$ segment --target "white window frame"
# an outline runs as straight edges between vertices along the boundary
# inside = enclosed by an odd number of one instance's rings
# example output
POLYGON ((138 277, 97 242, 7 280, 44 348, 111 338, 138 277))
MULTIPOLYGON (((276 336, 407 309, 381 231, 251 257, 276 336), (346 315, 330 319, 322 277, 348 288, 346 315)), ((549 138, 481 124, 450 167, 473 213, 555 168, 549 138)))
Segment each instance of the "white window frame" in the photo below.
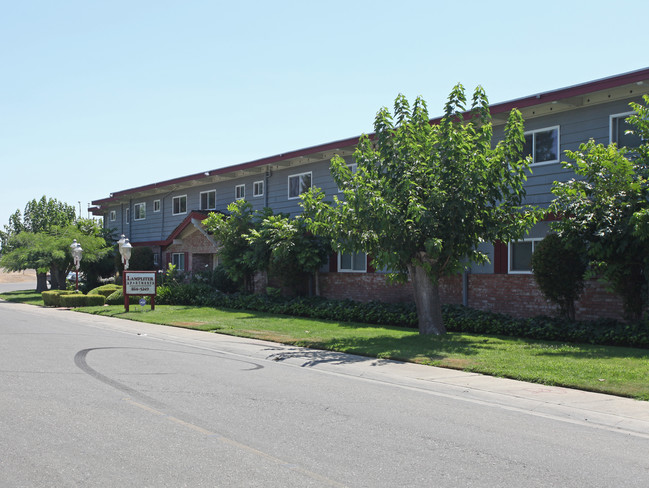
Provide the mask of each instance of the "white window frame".
POLYGON ((173 197, 172 200, 172 215, 179 215, 186 214, 187 212, 187 195, 185 194, 186 195, 181 195, 173 197), (175 206, 176 208, 175 202, 176 200, 180 201, 182 199, 186 200, 185 201, 185 210, 183 211, 175 212, 175 206))
MULTIPOLYGON (((609 115, 609 143, 616 143, 619 141, 614 141, 614 137, 615 133, 613 125, 614 125, 614 120, 619 119, 625 119, 631 115, 635 115, 638 113, 634 111, 630 111, 621 113, 613 114, 609 115)), ((632 149, 634 148, 629 148, 632 149)))
POLYGON ((125 224, 128 225, 130 224, 130 207, 127 207, 125 210, 125 224))
POLYGON ((134 205, 134 220, 137 221, 145 220, 146 218, 146 203, 144 202, 139 202, 135 204, 134 205), (140 216, 141 212, 144 215, 140 216))
MULTIPOLYGON (((348 273, 367 273, 367 254, 363 252, 357 253, 346 253, 338 252, 338 265, 337 267, 339 272, 348 273), (362 254, 364 257, 363 263, 365 268, 361 269, 353 269, 353 265, 352 263, 352 268, 342 268, 342 258, 343 254, 362 254)), ((353 263, 353 257, 351 262, 353 263)))
POLYGON ((303 173, 294 174, 288 176, 287 183, 287 194, 289 200, 298 199, 300 198, 300 195, 309 189, 313 186, 313 177, 312 172, 305 172, 303 173), (298 178, 298 194, 294 196, 291 196, 291 178, 298 178), (304 191, 299 191, 300 188, 302 187, 301 180, 305 175, 309 175, 310 180, 310 184, 308 188, 304 191))
POLYGON ((253 197, 260 197, 264 195, 265 187, 265 182, 262 180, 258 181, 253 182, 253 197))
POLYGON ((109 213, 109 220, 112 222, 116 221, 116 212, 115 210, 111 210, 109 213))
POLYGON ((207 190, 209 191, 204 191, 199 193, 200 209, 203 210, 215 210, 216 208, 216 190, 207 190), (209 206, 209 194, 213 194, 214 196, 214 201, 213 206, 209 206), (203 208, 203 195, 207 195, 206 200, 207 205, 203 208))
POLYGON ((175 268, 179 271, 185 271, 186 264, 185 261, 185 253, 180 252, 182 253, 172 253, 171 258, 171 263, 177 267, 175 268), (182 263, 182 267, 181 268, 180 263, 182 263))
POLYGON ((245 199, 245 184, 240 184, 242 185, 236 185, 235 188, 235 200, 240 200, 245 199))
MULTIPOLYGON (((546 127, 524 132, 524 136, 533 135, 532 150, 532 166, 538 166, 557 163, 560 161, 561 147, 561 136, 560 125, 546 127), (551 130, 557 130, 557 158, 553 160, 538 162, 534 161, 536 144, 536 139, 535 134, 537 133, 550 131, 551 130)), ((525 156, 529 156, 526 153, 525 156)))
POLYGON ((158 199, 153 201, 153 212, 155 213, 159 212, 161 207, 161 203, 160 199, 158 199))
MULTIPOLYGON (((357 169, 357 163, 351 163, 346 165, 348 166, 346 167, 350 168, 352 174, 356 173, 357 169)), ((339 188, 338 187, 338 191, 340 194, 343 190, 339 188)))
POLYGON ((525 238, 517 241, 510 241, 508 244, 508 252, 507 256, 508 260, 508 274, 531 274, 533 273, 532 269, 528 270, 515 270, 512 268, 513 256, 512 246, 517 243, 521 243, 532 242, 532 255, 534 254, 536 246, 543 238, 525 238))

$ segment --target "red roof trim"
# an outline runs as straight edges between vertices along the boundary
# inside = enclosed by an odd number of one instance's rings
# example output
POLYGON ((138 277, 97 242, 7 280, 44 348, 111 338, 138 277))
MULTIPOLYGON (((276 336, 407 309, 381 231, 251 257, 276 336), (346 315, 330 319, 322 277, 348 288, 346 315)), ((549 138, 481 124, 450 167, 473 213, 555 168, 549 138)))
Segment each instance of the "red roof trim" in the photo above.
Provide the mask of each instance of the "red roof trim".
MULTIPOLYGON (((491 114, 507 112, 514 108, 523 108, 559 100, 642 81, 649 81, 649 67, 634 71, 585 83, 496 104, 490 105, 491 114)), ((101 205, 115 200, 120 197, 143 191, 170 186, 176 184, 194 180, 207 176, 213 176, 262 166, 295 157, 304 156, 314 153, 350 146, 355 146, 361 137, 350 138, 292 151, 240 164, 229 166, 206 172, 194 174, 121 191, 115 192, 108 198, 93 201, 92 205, 101 205)), ((438 123, 442 117, 431 119, 431 123, 438 123)))

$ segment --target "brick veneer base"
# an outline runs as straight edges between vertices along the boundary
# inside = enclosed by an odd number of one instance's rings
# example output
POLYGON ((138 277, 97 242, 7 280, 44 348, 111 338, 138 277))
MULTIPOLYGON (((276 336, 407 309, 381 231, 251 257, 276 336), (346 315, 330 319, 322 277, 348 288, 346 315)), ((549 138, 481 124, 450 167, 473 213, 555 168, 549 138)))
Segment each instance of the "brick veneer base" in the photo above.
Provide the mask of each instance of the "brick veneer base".
MULTIPOLYGON (((468 274, 468 306, 476 309, 508 314, 517 317, 530 317, 540 315, 556 315, 558 308, 543 297, 532 275, 490 274, 468 274)), ((322 296, 334 299, 351 299, 360 301, 409 302, 413 301, 411 283, 392 285, 387 283, 383 274, 377 273, 321 273, 320 278, 320 290, 322 296)), ((622 319, 622 301, 616 296, 606 291, 604 286, 595 280, 589 280, 586 284, 583 296, 576 304, 576 319, 581 320, 591 320, 599 318, 622 319)), ((440 285, 440 295, 443 303, 462 304, 462 276, 459 275, 443 279, 440 285)))

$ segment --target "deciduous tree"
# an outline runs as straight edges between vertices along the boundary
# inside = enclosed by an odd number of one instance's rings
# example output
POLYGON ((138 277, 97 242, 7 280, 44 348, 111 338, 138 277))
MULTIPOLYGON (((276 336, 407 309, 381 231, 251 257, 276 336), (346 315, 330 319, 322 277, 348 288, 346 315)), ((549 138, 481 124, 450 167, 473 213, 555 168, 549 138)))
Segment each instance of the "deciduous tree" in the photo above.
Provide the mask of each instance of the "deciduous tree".
POLYGON ((393 278, 412 281, 421 335, 445 333, 438 286, 441 278, 458 272, 469 262, 486 262, 488 257, 477 248, 480 243, 519 238, 536 218, 522 206, 529 160, 521 156, 524 142, 523 120, 517 109, 510 112, 503 141, 492 147, 492 123, 486 95, 480 87, 476 89, 467 114, 464 88, 458 84, 451 93, 439 124, 431 124, 425 101, 418 97, 412 107, 402 94, 396 98, 393 116, 385 107, 379 111, 374 122, 375 136, 362 136, 352 159, 358 168, 354 173, 343 158, 334 157, 330 165, 333 177, 344 194, 344 200, 334 195, 333 202, 326 201, 322 191, 315 189, 303 196, 303 204, 314 234, 330 236, 338 250, 350 252, 364 251, 372 255, 376 267, 391 269, 393 278))

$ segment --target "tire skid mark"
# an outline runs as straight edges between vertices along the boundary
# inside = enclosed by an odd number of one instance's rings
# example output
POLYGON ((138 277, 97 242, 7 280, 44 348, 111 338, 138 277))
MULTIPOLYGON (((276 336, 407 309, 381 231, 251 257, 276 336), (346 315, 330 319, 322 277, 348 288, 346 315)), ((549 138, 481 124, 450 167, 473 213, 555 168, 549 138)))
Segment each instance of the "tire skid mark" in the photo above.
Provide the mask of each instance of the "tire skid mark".
MULTIPOLYGON (((91 351, 102 350, 119 350, 123 349, 152 350, 161 351, 158 349, 119 347, 101 347, 84 349, 76 353, 74 359, 75 365, 85 373, 99 381, 127 395, 124 401, 131 405, 154 415, 159 416, 172 423, 216 441, 264 459, 272 463, 315 480, 325 486, 341 487, 347 486, 314 472, 302 468, 298 465, 287 462, 270 454, 227 437, 165 412, 171 410, 169 406, 124 384, 112 379, 89 366, 86 360, 87 356, 91 351)), ((235 361, 247 363, 254 366, 251 370, 264 368, 263 366, 253 362, 229 358, 223 358, 235 361)))

